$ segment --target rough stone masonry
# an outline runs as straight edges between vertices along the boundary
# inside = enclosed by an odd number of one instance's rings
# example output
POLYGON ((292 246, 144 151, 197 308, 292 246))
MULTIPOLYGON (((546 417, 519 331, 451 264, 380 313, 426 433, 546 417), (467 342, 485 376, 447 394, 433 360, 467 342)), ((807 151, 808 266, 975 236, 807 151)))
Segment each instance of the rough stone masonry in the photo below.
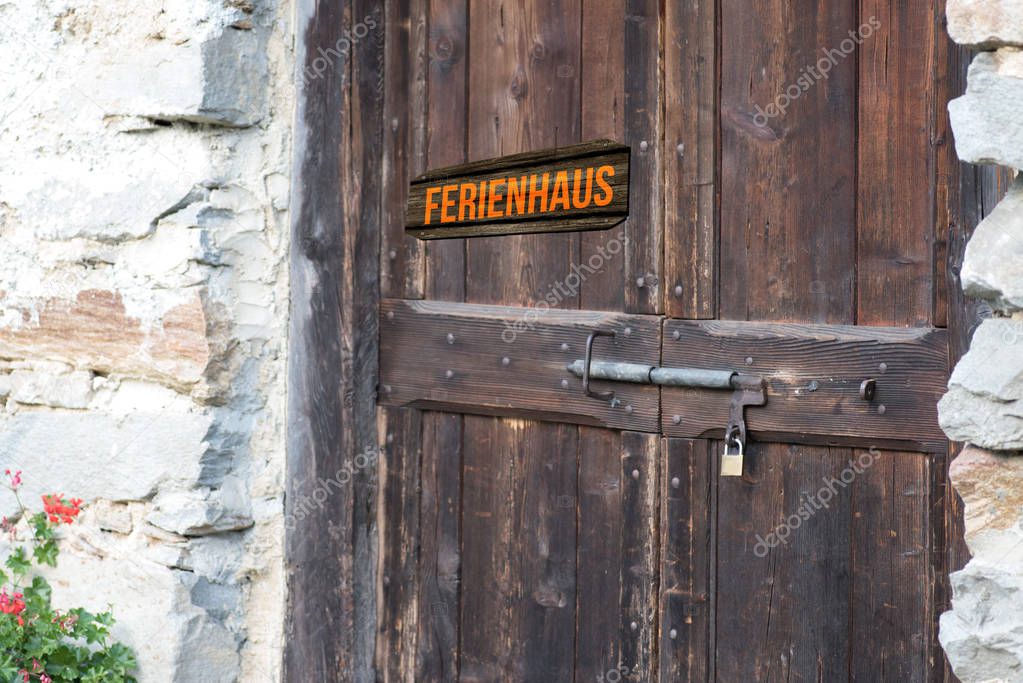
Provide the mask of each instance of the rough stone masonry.
POLYGON ((968 352, 954 369, 947 393, 939 404, 939 419, 949 438, 968 444, 951 466, 951 478, 965 505, 966 540, 973 557, 964 569, 952 575, 953 607, 941 619, 940 640, 958 677, 965 683, 1023 680, 1023 455, 1023 295, 1023 179, 1018 175, 1023 159, 1023 0, 949 0, 947 7, 948 31, 955 41, 983 49, 969 66, 967 92, 948 106, 958 155, 967 162, 1005 165, 1017 171, 1016 180, 1007 195, 976 229, 967 247, 960 280, 967 295, 988 301, 995 315, 979 325, 968 352))
MULTIPOLYGON (((286 251, 293 69, 289 3, 264 0, 0 0, 0 371, 0 465, 23 470, 28 501, 50 489, 87 500, 81 524, 69 529, 58 568, 52 575, 55 605, 113 606, 118 637, 136 648, 143 682, 279 681, 285 600, 282 561, 285 372, 287 289, 286 251)), ((10 514, 14 501, 0 493, 0 514, 10 514)))

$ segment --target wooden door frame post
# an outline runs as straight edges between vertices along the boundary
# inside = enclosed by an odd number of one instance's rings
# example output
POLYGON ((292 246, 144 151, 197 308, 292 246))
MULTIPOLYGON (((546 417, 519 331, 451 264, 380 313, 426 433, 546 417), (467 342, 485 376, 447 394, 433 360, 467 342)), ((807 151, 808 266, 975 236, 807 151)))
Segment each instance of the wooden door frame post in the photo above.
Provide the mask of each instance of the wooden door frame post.
POLYGON ((383 94, 379 76, 383 69, 384 21, 382 4, 361 0, 297 0, 295 9, 296 109, 294 124, 291 218, 286 498, 285 502, 287 603, 284 658, 284 681, 372 681, 376 614, 376 472, 374 467, 343 469, 360 453, 376 448, 377 320, 379 296, 378 264, 381 198, 383 94), (352 31, 360 22, 370 30, 352 31))

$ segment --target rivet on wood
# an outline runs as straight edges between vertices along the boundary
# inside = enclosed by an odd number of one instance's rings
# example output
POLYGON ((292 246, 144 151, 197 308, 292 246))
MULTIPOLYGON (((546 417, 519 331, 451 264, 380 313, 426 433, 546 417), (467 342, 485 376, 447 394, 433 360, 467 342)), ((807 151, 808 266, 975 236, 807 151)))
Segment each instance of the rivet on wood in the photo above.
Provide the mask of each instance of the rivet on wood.
POLYGON ((630 327, 626 327, 623 331, 624 336, 629 336, 633 333, 630 327))
POLYGON ((564 388, 568 388, 569 386, 569 381, 566 379, 562 379, 561 382, 561 387, 564 388))
POLYGON ((388 311, 386 314, 387 319, 393 319, 394 317, 394 312, 392 311, 388 311))
POLYGON ((634 410, 632 405, 630 404, 625 406, 625 412, 628 414, 632 414, 633 410, 634 410))
POLYGON ((680 156, 684 156, 685 147, 684 143, 679 143, 676 148, 677 151, 680 156))
POLYGON ((673 331, 672 336, 675 341, 680 340, 682 335, 680 330, 677 329, 673 331))
POLYGON ((392 444, 394 440, 394 436, 393 433, 388 433, 385 438, 385 442, 388 444, 392 444))
POLYGON ((672 423, 676 425, 682 424, 681 423, 682 419, 681 415, 674 415, 672 418, 672 423))
POLYGON ((680 486, 680 479, 677 477, 673 477, 671 481, 671 484, 672 488, 678 489, 680 486))
POLYGON ((631 473, 631 475, 634 480, 638 480, 640 476, 640 473, 638 469, 633 469, 631 473))
POLYGON ((563 351, 568 351, 570 347, 568 343, 562 343, 559 348, 563 351))
POLYGON ((677 285, 674 289, 674 295, 677 297, 681 297, 684 291, 682 286, 681 285, 677 285))
POLYGON ((641 152, 646 152, 649 146, 647 141, 643 140, 642 142, 641 140, 639 147, 641 152))
POLYGON ((678 634, 676 629, 672 628, 671 630, 670 628, 669 635, 670 639, 674 640, 676 639, 678 634))
POLYGON ((887 371, 888 367, 886 363, 880 363, 879 368, 880 372, 883 373, 887 371))
POLYGON ((748 356, 748 357, 745 358, 745 364, 748 365, 748 366, 753 364, 753 358, 748 356))
POLYGON ((641 276, 636 279, 636 287, 641 288, 645 287, 646 283, 645 277, 641 276))
POLYGON ((445 373, 445 377, 449 379, 453 378, 454 374, 454 370, 448 369, 445 373))
POLYGON ((886 412, 886 405, 882 404, 877 406, 877 413, 880 415, 884 415, 886 412))
POLYGON ((393 249, 392 249, 388 251, 388 256, 390 260, 395 260, 397 256, 397 251, 393 249))
POLYGON ((630 627, 633 632, 634 631, 638 630, 638 623, 634 621, 633 620, 630 624, 630 627))
POLYGON ((510 364, 510 358, 508 357, 503 357, 501 361, 502 365, 507 366, 510 364))
POLYGON ((386 393, 391 393, 392 389, 391 385, 389 385, 385 384, 384 386, 383 384, 383 391, 386 393))
POLYGON ((448 333, 446 337, 447 343, 450 344, 454 344, 455 340, 455 335, 451 333, 448 333))

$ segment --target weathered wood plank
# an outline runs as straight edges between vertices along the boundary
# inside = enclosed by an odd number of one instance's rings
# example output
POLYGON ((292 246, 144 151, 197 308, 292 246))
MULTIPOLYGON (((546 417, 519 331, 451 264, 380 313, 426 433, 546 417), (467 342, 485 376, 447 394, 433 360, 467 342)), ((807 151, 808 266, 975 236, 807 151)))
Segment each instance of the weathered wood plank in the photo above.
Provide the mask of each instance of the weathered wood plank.
MULTIPOLYGON (((428 108, 429 125, 427 147, 428 165, 445 166, 464 162, 466 158, 467 114, 467 64, 468 36, 467 32, 468 10, 467 0, 429 0, 429 47, 428 108)), ((426 242, 426 298, 461 302, 465 295, 465 244, 462 239, 426 242)))
MULTIPOLYGON (((665 321, 662 366, 731 370, 764 377, 768 385, 766 406, 746 410, 746 421, 754 439, 826 443, 871 444, 903 442, 912 450, 943 452, 947 442, 937 423, 936 403, 945 390, 947 378, 947 334, 946 330, 914 328, 889 328, 710 321, 670 321, 665 321), (861 382, 875 378, 876 394, 871 401, 860 397, 861 382)), ((665 387, 662 391, 662 428, 665 434, 692 437, 720 435, 728 420, 730 392, 665 387)))
MULTIPOLYGON (((582 6, 581 109, 581 139, 605 138, 619 141, 624 140, 624 54, 625 0, 606 0, 598 3, 587 3, 582 6)), ((610 233, 583 233, 579 235, 580 247, 578 263, 599 265, 579 286, 579 309, 624 311, 626 281, 624 252, 608 257, 606 251, 608 239, 620 232, 621 228, 610 233)))
POLYGON ((423 415, 423 431, 420 504, 418 627, 416 680, 452 683, 458 680, 459 650, 459 586, 461 549, 462 419, 459 415, 429 412, 423 415))
POLYGON ((426 72, 427 68, 426 43, 426 0, 386 0, 384 11, 385 59, 384 86, 384 135, 383 139, 380 274, 382 295, 400 298, 422 298, 424 293, 425 257, 422 243, 404 234, 402 208, 405 203, 409 178, 426 169, 426 72))
MULTIPOLYGON (((934 575, 929 556, 930 459, 925 456, 874 450, 870 452, 856 451, 856 457, 872 456, 875 463, 856 479, 853 500, 854 525, 851 540, 855 548, 852 569, 850 678, 857 680, 926 681, 933 671, 928 657, 939 654, 930 650, 931 630, 936 627, 937 614, 933 604, 934 575)), ((934 670, 942 668, 935 659, 934 670)))
POLYGON ((421 516, 419 491, 423 419, 421 410, 380 407, 378 411, 378 432, 382 437, 380 446, 375 452, 357 454, 350 470, 354 472, 374 464, 378 465, 380 514, 379 521, 381 533, 377 570, 381 601, 379 606, 376 646, 376 680, 382 683, 405 681, 414 683, 419 648, 417 640, 421 616, 419 598, 421 576, 418 554, 421 516))
POLYGON ((659 320, 655 317, 593 312, 548 310, 537 318, 523 316, 538 313, 535 309, 419 301, 387 300, 382 304, 381 351, 381 402, 386 405, 402 405, 471 413, 527 416, 549 420, 644 431, 657 431, 659 401, 657 387, 593 381, 595 391, 613 389, 620 403, 615 405, 583 395, 580 380, 566 370, 567 364, 584 357, 586 336, 594 329, 615 331, 615 338, 599 337, 594 346, 595 358, 656 364, 659 357, 659 320), (532 329, 515 326, 521 320, 530 320, 532 329))
MULTIPOLYGON (((377 282, 380 173, 375 155, 365 151, 381 149, 382 94, 372 73, 381 73, 382 37, 371 33, 354 51, 317 77, 304 79, 297 96, 290 265, 292 292, 288 368, 288 464, 286 488, 288 617, 284 675, 287 680, 372 681, 376 617, 375 592, 375 471, 362 472, 304 515, 297 513, 339 469, 362 449, 376 445, 375 407, 377 282), (325 543, 323 529, 334 530, 325 543)), ((320 57, 317 48, 332 49, 351 29, 352 16, 371 17, 382 26, 381 8, 360 3, 347 9, 336 3, 304 0, 296 12, 299 74, 320 57)))
POLYGON ((624 532, 622 539, 622 561, 620 573, 621 593, 621 608, 619 637, 622 644, 621 665, 628 673, 622 680, 641 682, 656 680, 657 670, 657 616, 659 571, 658 562, 658 496, 660 449, 659 435, 625 432, 622 435, 622 454, 620 472, 623 495, 621 515, 624 532))
POLYGON ((663 185, 661 140, 663 132, 661 73, 661 36, 660 3, 656 0, 625 0, 624 34, 625 142, 634 150, 632 174, 633 184, 629 221, 626 226, 629 242, 626 252, 625 311, 633 313, 658 313, 662 312, 663 214, 663 185))
POLYGON ((935 46, 934 24, 930 3, 890 3, 885 0, 863 0, 860 9, 860 22, 875 25, 874 33, 862 43, 859 53, 859 119, 857 230, 857 320, 860 324, 925 326, 931 324, 934 263, 934 198, 935 154, 931 139, 934 131, 935 85, 932 72, 935 46))
POLYGON ((574 659, 576 548, 576 506, 558 506, 558 500, 576 500, 577 428, 518 420, 469 416, 465 418, 464 442, 463 557, 461 615, 461 681, 525 680, 571 680, 574 659))
POLYGON ((708 683, 714 679, 714 649, 712 645, 715 600, 712 590, 715 544, 714 536, 716 463, 709 440, 665 439, 660 488, 661 493, 660 524, 660 587, 659 680, 708 683))
POLYGON ((693 319, 715 318, 716 312, 717 198, 718 89, 716 46, 717 42, 716 3, 712 0, 666 3, 664 33, 665 69, 664 204, 665 262, 664 311, 671 317, 693 319))
MULTIPOLYGON (((756 443, 747 452, 746 474, 743 478, 718 478, 717 621, 716 625, 717 681, 847 680, 850 661, 850 571, 852 551, 850 544, 852 491, 838 484, 834 495, 826 494, 828 478, 840 478, 850 455, 849 450, 756 443), (808 502, 808 495, 821 502, 828 496, 827 509, 814 509, 817 504, 808 502)), ((872 640, 863 634, 859 638, 868 649, 872 640)), ((876 676, 854 680, 887 680, 876 676)))
POLYGON ((835 58, 826 79, 815 79, 801 72, 803 67, 816 65, 823 47, 837 49, 858 23, 852 2, 768 3, 754 12, 746 1, 726 0, 721 3, 721 85, 720 297, 719 317, 727 319, 830 323, 854 323, 855 203, 856 57, 835 58), (770 118, 771 108, 789 101, 786 110, 770 118), (801 92, 794 100, 787 92, 792 85, 801 92), (801 78, 811 81, 804 92, 798 82, 801 78))
MULTIPOLYGON (((516 3, 470 2, 469 24, 472 28, 469 52, 468 156, 474 160, 579 142, 580 0, 528 0, 516 3)), ((567 277, 578 254, 579 236, 565 233, 478 238, 467 241, 466 301, 485 304, 528 305, 558 291, 554 305, 561 308, 577 308, 578 289, 556 289, 567 277)))

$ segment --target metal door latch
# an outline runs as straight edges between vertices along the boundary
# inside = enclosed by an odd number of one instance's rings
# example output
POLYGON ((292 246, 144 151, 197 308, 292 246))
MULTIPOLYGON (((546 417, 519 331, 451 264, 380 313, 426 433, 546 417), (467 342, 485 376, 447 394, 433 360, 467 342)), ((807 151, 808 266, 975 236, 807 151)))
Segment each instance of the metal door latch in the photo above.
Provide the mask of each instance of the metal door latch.
POLYGON ((596 330, 591 332, 587 340, 585 358, 571 363, 566 368, 569 372, 582 379, 584 393, 589 397, 616 402, 614 391, 597 392, 591 389, 589 382, 593 379, 665 386, 732 390, 729 418, 725 431, 725 448, 721 464, 721 476, 741 476, 743 469, 743 456, 747 439, 747 432, 744 414, 746 406, 763 406, 767 403, 766 383, 762 377, 742 374, 728 370, 712 370, 697 368, 671 368, 623 362, 592 361, 592 349, 594 340, 599 336, 615 337, 614 332, 596 330))

